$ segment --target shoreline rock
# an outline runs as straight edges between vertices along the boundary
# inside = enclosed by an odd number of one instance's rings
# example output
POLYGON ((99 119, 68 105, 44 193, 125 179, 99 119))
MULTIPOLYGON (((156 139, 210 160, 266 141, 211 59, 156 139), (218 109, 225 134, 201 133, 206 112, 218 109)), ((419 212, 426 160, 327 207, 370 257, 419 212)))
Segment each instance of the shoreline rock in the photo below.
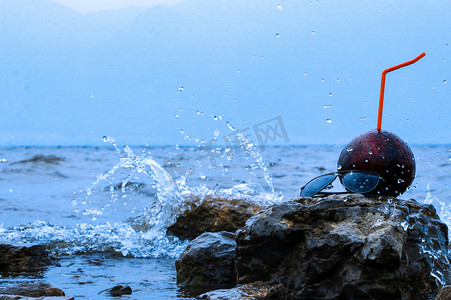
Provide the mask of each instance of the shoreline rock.
MULTIPOLYGON (((388 197, 368 198, 359 194, 332 195, 325 198, 302 198, 274 205, 262 211, 249 219, 244 227, 236 232, 235 267, 238 285, 230 289, 211 291, 200 296, 201 299, 229 299, 233 295, 238 299, 294 299, 314 297, 326 298, 403 299, 433 299, 443 285, 450 282, 450 258, 448 252, 448 228, 439 218, 433 206, 419 203, 413 200, 404 200, 388 197)), ((209 261, 209 264, 219 266, 219 262, 209 261)), ((192 256, 203 256, 200 250, 192 256)))
POLYGON ((98 293, 99 295, 103 293, 104 293, 111 296, 116 297, 124 295, 131 295, 132 293, 132 289, 127 285, 118 285, 111 288, 106 289, 98 293))
POLYGON ((252 283, 239 285, 231 289, 222 289, 208 292, 203 294, 198 297, 198 299, 213 300, 245 299, 271 300, 282 299, 278 297, 280 294, 279 290, 282 284, 268 285, 262 282, 256 282, 252 283))
POLYGON ((199 199, 194 199, 188 203, 189 207, 179 216, 174 224, 168 228, 168 233, 183 239, 193 239, 205 232, 218 232, 223 231, 234 232, 243 227, 248 219, 261 211, 263 207, 256 204, 250 201, 242 199, 224 199, 215 197, 207 196, 198 204, 199 199))
POLYGON ((175 264, 177 272, 177 284, 190 290, 194 294, 198 294, 219 288, 228 288, 236 285, 235 258, 235 250, 236 246, 234 234, 229 232, 218 232, 214 233, 206 232, 194 239, 177 260, 175 264))
POLYGON ((59 266, 59 263, 55 259, 51 258, 48 252, 44 247, 40 245, 36 245, 29 247, 25 247, 15 246, 4 244, 0 244, 0 272, 34 272, 42 270, 46 267, 52 265, 59 266))
POLYGON ((65 293, 61 289, 54 287, 47 283, 43 282, 29 282, 27 283, 22 283, 9 286, 5 288, 0 288, 0 294, 5 295, 16 297, 35 297, 33 298, 42 297, 64 297, 65 293))
POLYGON ((341 196, 335 195, 324 198, 303 198, 275 205, 249 220, 246 226, 235 234, 237 245, 235 262, 238 283, 242 284, 260 281, 270 284, 282 283, 285 289, 284 297, 292 298, 307 297, 380 299, 381 298, 415 298, 436 295, 441 286, 436 281, 446 282, 448 274, 449 260, 447 248, 448 242, 448 230, 446 225, 440 221, 433 206, 420 204, 412 200, 403 200, 384 197, 379 199, 366 197, 358 194, 346 194, 341 196))

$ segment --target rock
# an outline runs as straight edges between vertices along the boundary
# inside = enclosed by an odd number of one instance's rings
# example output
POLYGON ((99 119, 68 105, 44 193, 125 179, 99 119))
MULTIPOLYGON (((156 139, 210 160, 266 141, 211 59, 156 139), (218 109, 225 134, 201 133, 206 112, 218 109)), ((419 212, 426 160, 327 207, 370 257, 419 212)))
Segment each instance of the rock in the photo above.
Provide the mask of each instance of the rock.
POLYGON ((10 286, 6 287, 7 288, 0 289, 0 294, 9 295, 14 295, 15 297, 22 296, 30 297, 57 296, 65 296, 65 293, 60 289, 54 287, 47 283, 39 282, 37 283, 29 282, 27 283, 23 283, 10 286))
POLYGON ((177 282, 180 286, 189 288, 198 294, 218 288, 232 287, 236 285, 236 276, 234 264, 236 243, 234 234, 227 232, 219 232, 213 233, 209 232, 205 232, 190 243, 185 250, 176 261, 177 278, 177 282))
POLYGON ((207 196, 199 204, 197 199, 192 199, 189 203, 189 208, 181 214, 173 225, 168 228, 168 233, 184 239, 193 239, 205 232, 216 232, 223 231, 234 232, 243 227, 248 219, 261 211, 262 207, 250 201, 242 199, 233 199, 231 200, 207 196))
POLYGON ((0 294, 0 300, 74 300, 74 297, 57 296, 53 296, 45 297, 47 296, 41 297, 29 297, 17 295, 4 295, 0 294))
POLYGON ((279 283, 283 284, 285 298, 317 297, 334 298, 356 298, 375 299, 402 298, 415 299, 436 295, 440 285, 446 281, 449 259, 447 250, 448 240, 448 230, 446 225, 440 221, 433 206, 420 204, 412 200, 403 200, 381 197, 377 199, 367 198, 358 194, 331 195, 326 198, 304 198, 275 205, 249 220, 244 228, 236 232, 236 262, 237 280, 239 284, 261 281, 271 284, 279 283))
POLYGON ((436 300, 451 300, 451 286, 447 285, 447 286, 442 287, 437 296, 435 299, 436 300))
POLYGON ((218 300, 241 299, 269 300, 270 299, 280 299, 279 291, 281 284, 271 285, 267 285, 262 282, 254 282, 254 283, 239 285, 234 288, 230 289, 222 289, 213 291, 200 295, 197 299, 218 300))
POLYGON ((51 265, 59 265, 55 260, 50 257, 47 251, 44 247, 40 245, 36 245, 29 247, 18 247, 10 245, 2 244, 0 247, 0 272, 32 272, 41 270, 45 267, 51 265))
POLYGON ((132 293, 132 289, 127 285, 118 285, 111 288, 99 292, 99 294, 104 293, 109 294, 110 296, 114 296, 131 295, 132 293))

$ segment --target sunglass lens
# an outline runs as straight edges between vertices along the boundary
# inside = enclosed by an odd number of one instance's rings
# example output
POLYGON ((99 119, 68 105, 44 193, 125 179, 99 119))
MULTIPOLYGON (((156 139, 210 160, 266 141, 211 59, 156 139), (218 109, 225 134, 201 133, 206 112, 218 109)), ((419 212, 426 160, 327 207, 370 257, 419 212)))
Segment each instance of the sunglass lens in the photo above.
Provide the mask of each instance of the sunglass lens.
POLYGON ((302 189, 301 192, 300 196, 303 197, 309 197, 317 193, 326 187, 334 180, 336 176, 333 174, 328 174, 316 178, 307 183, 302 189))
POLYGON ((358 171, 352 171, 342 176, 342 182, 345 187, 349 190, 353 192, 360 193, 367 193, 373 190, 378 185, 379 181, 379 176, 374 173, 358 171))

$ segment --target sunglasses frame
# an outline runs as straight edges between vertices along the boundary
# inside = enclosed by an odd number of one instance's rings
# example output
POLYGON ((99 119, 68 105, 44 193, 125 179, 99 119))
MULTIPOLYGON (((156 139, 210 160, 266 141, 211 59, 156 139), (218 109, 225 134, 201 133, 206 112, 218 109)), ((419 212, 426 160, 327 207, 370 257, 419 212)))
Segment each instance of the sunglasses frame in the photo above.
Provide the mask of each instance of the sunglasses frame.
POLYGON ((385 181, 379 174, 373 171, 363 170, 340 170, 342 171, 333 172, 320 175, 308 181, 305 185, 301 187, 300 196, 303 197, 322 197, 333 194, 357 193, 350 190, 343 184, 342 180, 340 180, 341 185, 348 191, 342 192, 321 192, 326 188, 339 177, 343 178, 342 177, 347 174, 353 172, 363 173, 367 173, 378 176, 378 182, 374 188, 367 192, 361 193, 362 194, 370 193, 371 192, 376 188, 380 181, 385 181), (318 178, 328 175, 335 175, 335 176, 329 183, 314 194, 310 196, 302 196, 302 192, 307 185, 318 178))

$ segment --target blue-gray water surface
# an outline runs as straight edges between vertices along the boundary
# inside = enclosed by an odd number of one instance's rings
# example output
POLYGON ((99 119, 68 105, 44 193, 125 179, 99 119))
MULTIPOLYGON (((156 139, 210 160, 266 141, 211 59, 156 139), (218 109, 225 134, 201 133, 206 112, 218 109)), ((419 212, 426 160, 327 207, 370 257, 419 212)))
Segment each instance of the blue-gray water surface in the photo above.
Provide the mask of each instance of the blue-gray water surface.
MULTIPOLYGON (((163 234, 165 229, 183 208, 183 200, 186 195, 202 196, 213 193, 224 198, 239 195, 258 202, 270 204, 298 197, 300 186, 315 176, 336 170, 336 162, 342 146, 332 146, 286 146, 249 149, 244 148, 210 149, 195 147, 73 147, 26 147, 0 148, 0 243, 19 245, 43 244, 60 259, 61 267, 52 267, 38 274, 3 275, 0 286, 29 281, 45 281, 64 290, 68 296, 84 299, 109 298, 99 292, 118 284, 128 284, 134 291, 127 299, 185 299, 190 298, 176 285, 175 259, 188 243, 163 234), (137 232, 130 225, 129 220, 142 215, 156 228, 147 232, 137 232)), ((412 146, 417 166, 416 177, 410 189, 399 198, 412 198, 421 203, 433 203, 444 223, 451 225, 451 198, 449 187, 451 180, 451 145, 433 146, 412 146)))

